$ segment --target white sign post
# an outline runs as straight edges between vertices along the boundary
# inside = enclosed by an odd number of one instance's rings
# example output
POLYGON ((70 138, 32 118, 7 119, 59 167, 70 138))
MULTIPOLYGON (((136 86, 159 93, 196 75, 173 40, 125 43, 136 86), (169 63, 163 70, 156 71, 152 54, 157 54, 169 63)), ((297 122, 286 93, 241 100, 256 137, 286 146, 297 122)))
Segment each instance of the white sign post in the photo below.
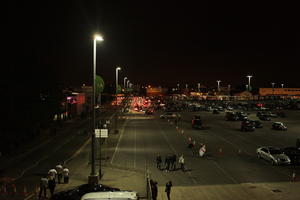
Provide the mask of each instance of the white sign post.
POLYGON ((108 138, 108 129, 100 129, 100 137, 103 138, 108 138))
POLYGON ((95 138, 100 138, 100 129, 95 129, 95 138))

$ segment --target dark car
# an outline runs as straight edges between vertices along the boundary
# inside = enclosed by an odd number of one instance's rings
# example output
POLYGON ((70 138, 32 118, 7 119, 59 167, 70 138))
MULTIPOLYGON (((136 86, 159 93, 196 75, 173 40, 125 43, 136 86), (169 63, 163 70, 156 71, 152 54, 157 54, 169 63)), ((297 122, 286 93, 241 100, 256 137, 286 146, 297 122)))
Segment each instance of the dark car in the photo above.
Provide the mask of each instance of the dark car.
POLYGON ((258 120, 266 121, 270 121, 271 120, 270 117, 269 117, 266 115, 262 115, 258 117, 260 119, 258 120))
POLYGON ((246 121, 242 121, 241 124, 241 131, 254 131, 255 130, 255 126, 254 125, 251 121, 245 120, 246 121))
POLYGON ((152 115, 154 111, 153 109, 147 109, 145 112, 146 115, 152 115))
POLYGON ((262 128, 263 126, 262 122, 258 120, 249 120, 254 126, 256 128, 262 128))
POLYGON ((225 115, 225 120, 230 121, 237 121, 238 120, 238 116, 233 112, 226 112, 225 115))
POLYGON ((273 122, 272 125, 272 129, 279 130, 287 131, 287 127, 281 122, 273 122))
POLYGON ((204 126, 202 126, 203 124, 202 123, 201 116, 197 115, 195 115, 192 120, 192 128, 195 128, 200 129, 204 126))
POLYGON ((290 159, 292 164, 296 165, 300 165, 300 149, 299 149, 295 147, 287 147, 283 149, 284 154, 288 156, 290 159))
POLYGON ((69 190, 63 191, 56 193, 52 196, 51 200, 80 200, 83 195, 87 193, 93 192, 97 192, 114 191, 120 191, 120 189, 119 188, 115 188, 100 184, 94 184, 96 185, 90 184, 84 184, 82 185, 81 185, 69 190))
POLYGON ((220 114, 220 112, 216 109, 214 109, 212 113, 215 114, 220 114))
POLYGON ((238 120, 239 120, 243 121, 247 119, 247 114, 243 112, 236 112, 237 117, 238 115, 238 120))

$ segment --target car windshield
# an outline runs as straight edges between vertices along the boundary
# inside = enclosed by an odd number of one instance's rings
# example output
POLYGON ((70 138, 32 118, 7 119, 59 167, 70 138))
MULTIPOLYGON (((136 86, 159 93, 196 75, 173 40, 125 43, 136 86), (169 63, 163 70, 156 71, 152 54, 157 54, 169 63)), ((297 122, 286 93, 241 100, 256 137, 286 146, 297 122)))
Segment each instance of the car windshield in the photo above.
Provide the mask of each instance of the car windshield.
POLYGON ((282 154, 282 150, 278 149, 270 149, 270 153, 273 154, 282 154))

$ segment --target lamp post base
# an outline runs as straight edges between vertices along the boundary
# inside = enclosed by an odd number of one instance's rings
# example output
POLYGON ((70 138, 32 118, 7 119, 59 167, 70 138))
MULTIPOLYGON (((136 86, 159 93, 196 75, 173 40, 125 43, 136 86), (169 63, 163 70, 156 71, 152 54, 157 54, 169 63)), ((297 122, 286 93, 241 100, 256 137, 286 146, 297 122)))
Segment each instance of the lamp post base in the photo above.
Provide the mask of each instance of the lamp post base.
POLYGON ((89 175, 88 178, 88 183, 91 184, 98 184, 98 175, 89 175))

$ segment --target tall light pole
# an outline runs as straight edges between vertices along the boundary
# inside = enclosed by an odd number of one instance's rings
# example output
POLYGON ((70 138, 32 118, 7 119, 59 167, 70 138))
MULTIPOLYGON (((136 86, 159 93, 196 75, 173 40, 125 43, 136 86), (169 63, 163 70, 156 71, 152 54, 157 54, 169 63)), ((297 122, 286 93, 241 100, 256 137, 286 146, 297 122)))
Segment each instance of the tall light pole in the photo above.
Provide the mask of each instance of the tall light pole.
POLYGON ((219 91, 220 93, 220 84, 221 80, 217 80, 218 93, 219 91))
POLYGON ((272 89, 273 99, 274 97, 274 89, 275 83, 274 82, 270 83, 272 84, 272 89))
MULTIPOLYGON (((92 118, 92 132, 91 136, 92 141, 91 148, 91 172, 88 178, 88 182, 91 184, 97 184, 98 182, 98 176, 95 171, 95 126, 95 105, 96 91, 95 87, 96 77, 96 45, 97 41, 103 41, 103 40, 102 36, 98 35, 95 35, 93 45, 93 89, 92 108, 92 113, 93 111, 92 118)), ((101 170, 101 166, 100 164, 100 168, 101 170)), ((100 159, 101 161, 101 158, 100 159)))
POLYGON ((124 84, 123 82, 124 86, 122 87, 124 87, 124 91, 125 93, 126 85, 126 81, 127 77, 124 77, 124 84))
POLYGON ((250 83, 250 81, 253 76, 249 75, 247 75, 248 81, 248 91, 251 91, 252 89, 250 83))
POLYGON ((198 85, 198 92, 200 92, 200 88, 201 84, 200 83, 196 84, 198 85))
POLYGON ((121 67, 116 67, 116 91, 115 92, 117 97, 118 89, 118 71, 121 70, 121 67))
POLYGON ((126 82, 127 88, 129 88, 129 86, 130 80, 127 80, 127 84, 126 82))
POLYGON ((281 84, 281 87, 284 88, 284 84, 281 84))

